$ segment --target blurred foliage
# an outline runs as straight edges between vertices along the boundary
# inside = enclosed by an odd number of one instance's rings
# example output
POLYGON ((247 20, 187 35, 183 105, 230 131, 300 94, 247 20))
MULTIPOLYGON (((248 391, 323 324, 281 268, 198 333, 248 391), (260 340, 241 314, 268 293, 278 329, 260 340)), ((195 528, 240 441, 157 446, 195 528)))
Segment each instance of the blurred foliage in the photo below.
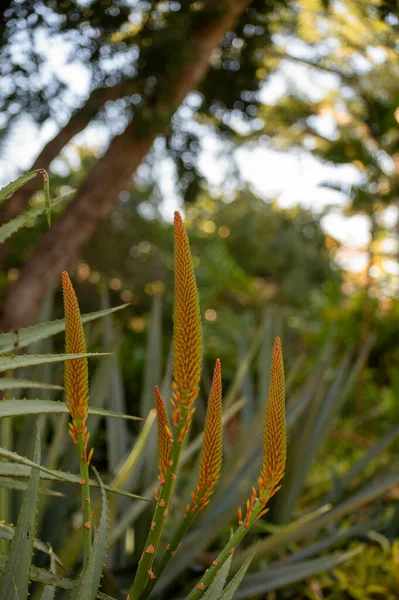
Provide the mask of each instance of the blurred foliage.
MULTIPOLYGON (((310 581, 298 598, 307 598, 311 600, 318 600, 322 598, 328 600, 340 600, 344 598, 352 600, 374 600, 378 598, 389 600, 396 600, 399 582, 398 577, 399 551, 398 542, 391 544, 382 536, 376 534, 373 544, 364 548, 361 559, 357 556, 335 569, 331 573, 310 581)), ((375 537, 370 533, 371 540, 375 537)))

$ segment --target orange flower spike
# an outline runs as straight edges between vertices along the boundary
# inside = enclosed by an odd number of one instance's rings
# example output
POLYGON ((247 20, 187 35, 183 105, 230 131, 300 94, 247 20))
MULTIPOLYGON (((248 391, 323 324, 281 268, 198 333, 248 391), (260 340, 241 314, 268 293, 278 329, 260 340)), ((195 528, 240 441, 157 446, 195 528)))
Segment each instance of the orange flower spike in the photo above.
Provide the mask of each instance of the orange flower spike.
MULTIPOLYGON (((69 424, 69 432, 73 441, 78 447, 82 490, 83 526, 83 551, 84 565, 87 566, 91 550, 91 521, 92 515, 90 497, 89 474, 89 465, 94 452, 92 448, 87 455, 87 448, 90 435, 87 429, 88 405, 88 367, 87 358, 78 358, 64 362, 64 379, 68 410, 72 418, 72 423, 69 424)), ((82 354, 87 353, 83 327, 78 302, 71 282, 67 272, 62 272, 62 279, 65 319, 65 340, 66 354, 82 354)))
POLYGON ((259 480, 259 496, 262 503, 271 496, 284 475, 286 455, 285 398, 284 370, 280 339, 276 338, 275 340, 271 363, 269 391, 265 414, 265 423, 263 443, 263 459, 262 468, 259 480))
MULTIPOLYGON (((198 484, 193 499, 194 505, 199 495, 204 502, 209 498, 219 478, 222 464, 222 453, 223 449, 222 430, 222 389, 221 366, 220 360, 217 358, 215 366, 208 404, 205 422, 203 443, 200 461, 198 484)), ((201 506, 203 503, 200 498, 201 506)))
POLYGON ((184 407, 184 418, 198 395, 201 371, 202 353, 202 340, 201 321, 198 294, 188 238, 180 214, 175 211, 174 218, 174 261, 175 283, 174 306, 174 338, 173 393, 176 406, 173 419, 175 423, 179 423, 179 404, 184 407))
MULTIPOLYGON (((72 419, 82 419, 86 420, 88 407, 88 367, 87 358, 81 358, 72 360, 65 361, 64 370, 64 381, 68 408, 71 415, 72 419)), ((78 302, 71 282, 68 273, 64 271, 62 274, 62 281, 65 316, 65 349, 67 354, 86 353, 86 345, 78 302)))
POLYGON ((156 402, 156 407, 158 423, 158 456, 159 478, 161 485, 164 483, 168 464, 172 440, 168 432, 170 432, 170 425, 164 402, 159 389, 158 386, 154 386, 154 390, 156 402))

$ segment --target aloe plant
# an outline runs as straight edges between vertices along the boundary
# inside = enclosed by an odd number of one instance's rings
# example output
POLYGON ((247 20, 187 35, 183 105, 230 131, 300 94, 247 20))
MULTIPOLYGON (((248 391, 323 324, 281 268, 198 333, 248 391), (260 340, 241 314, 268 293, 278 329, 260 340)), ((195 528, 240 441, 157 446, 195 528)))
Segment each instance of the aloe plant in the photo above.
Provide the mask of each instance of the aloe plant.
MULTIPOLYGON (((10 416, 70 412, 69 434, 78 451, 83 517, 83 566, 81 574, 74 587, 73 599, 95 598, 98 592, 106 546, 108 510, 104 486, 96 473, 103 497, 99 528, 92 547, 92 525, 93 513, 90 492, 89 466, 95 448, 88 449, 90 434, 86 423, 91 410, 88 401, 88 356, 78 302, 68 274, 64 272, 62 277, 65 313, 65 323, 43 325, 38 328, 0 336, 0 347, 5 351, 15 350, 65 328, 66 340, 65 355, 3 355, 0 359, 0 369, 8 372, 18 368, 60 361, 64 361, 66 404, 59 404, 49 400, 4 400, 0 414, 10 416)), ((194 404, 199 392, 202 358, 202 338, 199 302, 188 239, 180 215, 175 213, 175 280, 172 426, 169 421, 160 389, 155 387, 156 410, 158 418, 158 444, 159 488, 156 492, 156 506, 146 545, 128 598, 147 598, 157 577, 153 571, 154 560, 174 489, 179 461, 195 410, 194 404)), ((266 503, 277 490, 284 471, 285 456, 284 381, 280 341, 276 340, 266 421, 263 467, 258 480, 258 491, 254 490, 246 506, 246 513, 230 543, 220 554, 220 567, 211 569, 188 597, 199 597, 217 576, 217 572, 232 555, 234 546, 256 520, 266 512, 266 503)), ((28 595, 39 483, 43 475, 71 482, 75 476, 40 465, 40 441, 37 441, 32 461, 8 449, 0 449, 0 456, 18 464, 20 477, 28 477, 30 481, 26 494, 34 496, 35 502, 26 500, 21 509, 21 516, 13 538, 13 543, 0 585, 21 599, 28 595), (28 522, 31 531, 29 543, 25 551, 23 565, 13 557, 21 534, 22 522, 26 528, 28 522), (26 573, 19 583, 14 583, 18 567, 26 573)), ((209 399, 197 485, 191 494, 191 503, 186 507, 182 522, 156 570, 160 574, 177 551, 181 541, 196 517, 209 503, 220 474, 222 458, 222 395, 221 364, 217 359, 209 399)), ((22 219, 17 223, 6 224, 0 231, 3 240, 26 222, 22 219)), ((34 176, 29 174, 6 189, 3 195, 7 195, 34 176)), ((51 587, 47 586, 43 593, 53 594, 56 576, 52 572, 51 587)), ((4 388, 13 389, 12 381, 9 377, 4 388)), ((107 411, 97 409, 97 414, 112 414, 107 411)), ((33 387, 41 383, 27 384, 33 387)))
MULTIPOLYGON (((9 394, 0 404, 0 418, 11 427, 5 417, 42 416, 53 437, 50 448, 44 448, 40 459, 40 433, 36 435, 34 452, 25 456, 11 447, 0 449, 0 487, 9 495, 17 489, 25 495, 15 529, 9 524, 0 527, 0 542, 13 541, 6 555, 0 554, 0 596, 26 600, 29 590, 35 600, 47 600, 64 591, 75 600, 100 598, 111 600, 122 593, 128 600, 141 600, 165 591, 210 543, 222 549, 207 564, 208 569, 194 585, 188 580, 183 592, 188 600, 220 600, 261 595, 337 565, 361 551, 323 553, 371 527, 387 527, 387 516, 321 535, 326 528, 339 525, 366 503, 371 503, 399 480, 399 473, 392 469, 355 487, 353 482, 379 453, 397 438, 397 428, 367 453, 335 487, 308 510, 297 511, 298 502, 316 454, 348 396, 373 344, 371 337, 355 361, 349 353, 335 365, 333 351, 328 343, 311 375, 285 406, 285 381, 280 339, 276 337, 275 312, 267 311, 252 340, 239 346, 240 364, 222 403, 222 365, 217 358, 210 386, 203 433, 190 439, 200 388, 203 340, 198 295, 188 238, 179 213, 175 214, 175 273, 173 359, 163 381, 153 381, 150 358, 147 364, 141 416, 147 419, 127 453, 105 484, 95 471, 90 475, 90 463, 101 418, 138 420, 133 416, 120 414, 106 398, 115 372, 115 358, 108 356, 110 337, 105 340, 106 352, 87 353, 83 326, 124 307, 110 308, 81 316, 69 275, 63 274, 65 318, 0 335, 0 370, 7 376, 0 380, 0 388, 9 394), (144 548, 139 564, 130 569, 129 583, 99 591, 107 547, 112 551, 111 565, 128 564, 122 543, 114 553, 115 544, 141 520, 141 530, 146 522, 145 514, 155 494, 155 507, 146 539, 135 539, 144 548), (21 355, 20 351, 65 330, 66 354, 21 355), (58 381, 31 380, 25 371, 34 365, 64 363, 65 387, 58 381), (145 490, 139 486, 136 475, 153 455, 146 448, 157 415, 157 480, 147 486, 155 469, 149 464, 145 490), (46 390, 55 396, 65 389, 65 399, 9 398, 21 388, 46 390), (79 489, 82 502, 81 526, 61 528, 62 516, 76 509, 75 496, 79 489), (226 424, 242 412, 243 422, 235 447, 223 434, 226 424), (90 382, 90 403, 87 361, 95 356, 101 361, 90 382), (286 427, 289 435, 287 472, 281 493, 274 500, 285 471, 286 427), (188 478, 185 467, 199 451, 198 470, 188 478), (164 403, 172 379, 172 412, 164 403), (258 535, 263 532, 261 542, 244 538, 250 529, 258 535), (115 499, 124 496, 124 511, 118 511, 115 499), (44 540, 54 535, 56 554, 44 540), (151 408, 149 384, 156 383, 151 408), (271 506, 272 523, 262 519, 271 506), (258 375, 258 389, 252 377, 255 365, 258 375), (33 549, 40 551, 39 555, 32 565, 33 549), (68 568, 68 577, 60 569, 61 563, 68 568), (234 524, 228 541, 225 531, 234 524), (266 556, 270 562, 266 567, 262 563, 266 556), (287 548, 294 549, 287 559, 287 548), (271 369, 264 367, 270 359, 271 369)), ((157 374, 160 370, 160 317, 161 303, 156 304, 155 332, 150 332, 149 355, 157 357, 157 374)), ((32 213, 0 228, 0 240, 17 231, 32 217, 32 213)), ((0 193, 0 201, 37 174, 28 174, 0 193)), ((300 357, 287 376, 290 386, 305 361, 300 357)), ((124 429, 125 441, 132 435, 124 429)))

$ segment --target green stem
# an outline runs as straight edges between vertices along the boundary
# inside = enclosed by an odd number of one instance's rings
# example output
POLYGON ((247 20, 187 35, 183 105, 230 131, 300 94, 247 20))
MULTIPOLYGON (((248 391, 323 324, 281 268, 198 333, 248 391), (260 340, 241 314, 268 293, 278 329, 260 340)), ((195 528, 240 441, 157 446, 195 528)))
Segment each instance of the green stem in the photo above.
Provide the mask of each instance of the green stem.
POLYGON ((91 531, 92 523, 92 514, 90 497, 89 474, 88 464, 85 458, 84 447, 85 445, 84 436, 79 434, 77 437, 79 453, 79 457, 81 482, 83 521, 83 550, 84 554, 83 561, 83 568, 85 569, 89 560, 91 549, 92 535, 91 531))
POLYGON ((264 506, 258 500, 255 504, 253 512, 248 527, 240 525, 216 560, 206 572, 195 587, 186 598, 185 600, 198 600, 210 585, 231 554, 233 554, 238 544, 239 544, 246 534, 263 509, 264 506))
POLYGON ((148 583, 145 589, 141 595, 139 600, 147 600, 151 592, 159 578, 176 552, 184 536, 187 532, 195 518, 198 515, 199 509, 194 512, 189 512, 188 514, 181 523, 172 540, 165 551, 163 556, 159 564, 155 570, 156 579, 151 579, 148 583))
POLYGON ((167 514, 171 496, 173 491, 176 476, 176 472, 182 448, 182 441, 178 441, 180 431, 175 429, 175 437, 171 448, 169 464, 166 472, 165 483, 161 486, 157 503, 154 513, 150 530, 145 544, 144 549, 134 581, 130 591, 129 600, 138 600, 150 579, 150 577, 157 547, 167 514))

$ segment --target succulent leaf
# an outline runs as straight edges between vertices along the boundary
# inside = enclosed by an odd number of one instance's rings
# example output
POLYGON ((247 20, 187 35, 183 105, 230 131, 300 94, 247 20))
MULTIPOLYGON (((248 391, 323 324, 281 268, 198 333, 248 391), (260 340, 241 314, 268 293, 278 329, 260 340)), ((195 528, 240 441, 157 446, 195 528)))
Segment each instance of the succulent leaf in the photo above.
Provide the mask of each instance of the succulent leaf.
MULTIPOLYGON (((10 591, 13 587, 17 598, 22 600, 28 597, 28 593, 30 577, 29 574, 31 566, 35 537, 35 531, 38 507, 39 485, 39 472, 35 469, 31 469, 28 488, 25 494, 24 499, 10 548, 7 561, 0 583, 0 597, 5 599, 10 597, 10 591)), ((40 432, 37 426, 33 456, 33 463, 40 463, 40 432)))

